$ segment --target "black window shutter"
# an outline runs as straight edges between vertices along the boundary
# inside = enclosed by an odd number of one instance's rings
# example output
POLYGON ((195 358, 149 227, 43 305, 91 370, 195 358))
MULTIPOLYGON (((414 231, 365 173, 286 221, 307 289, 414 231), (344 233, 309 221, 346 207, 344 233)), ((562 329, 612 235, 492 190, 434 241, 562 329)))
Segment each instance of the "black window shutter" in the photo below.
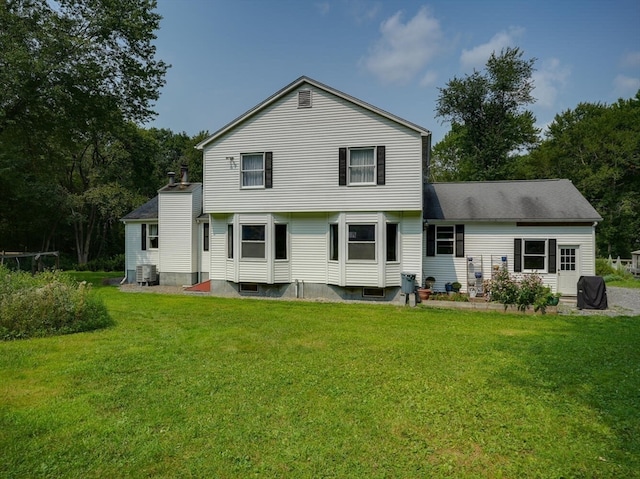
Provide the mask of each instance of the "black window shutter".
POLYGON ((385 146, 378 146, 376 150, 376 159, 377 181, 377 185, 385 185, 385 172, 386 154, 386 150, 385 146))
POLYGON ((428 225, 427 230, 427 239, 426 252, 427 256, 435 256, 435 243, 436 229, 435 225, 428 225))
POLYGON ((141 250, 146 250, 147 248, 147 224, 142 223, 144 224, 141 224, 141 250))
POLYGON ((465 253, 464 252, 464 224, 455 225, 455 257, 464 257, 465 253))
POLYGON ((514 272, 522 272, 522 239, 516 238, 514 240, 514 272))
POLYGON ((272 178, 273 158, 273 152, 265 152, 265 188, 272 188, 272 178))
POLYGON ((549 253, 548 256, 549 261, 548 268, 548 273, 556 273, 557 269, 557 243, 556 239, 549 239, 548 242, 549 253))
POLYGON ((339 185, 342 186, 347 185, 347 148, 339 148, 339 185))

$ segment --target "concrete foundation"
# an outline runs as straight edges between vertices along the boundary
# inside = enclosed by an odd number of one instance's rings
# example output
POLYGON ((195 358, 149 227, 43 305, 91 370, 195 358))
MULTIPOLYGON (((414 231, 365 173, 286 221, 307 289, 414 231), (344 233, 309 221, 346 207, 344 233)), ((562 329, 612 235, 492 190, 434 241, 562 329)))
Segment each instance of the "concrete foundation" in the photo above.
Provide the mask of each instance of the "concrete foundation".
MULTIPOLYGON (((242 290, 241 284, 219 280, 211 280, 211 294, 216 296, 235 297, 265 297, 289 299, 312 299, 332 301, 356 300, 361 301, 406 303, 406 296, 402 294, 399 287, 382 288, 382 296, 364 296, 364 287, 342 287, 324 284, 300 282, 296 283, 278 284, 246 283, 247 289, 257 289, 257 291, 242 290)), ((369 290, 378 288, 365 288, 369 290)))

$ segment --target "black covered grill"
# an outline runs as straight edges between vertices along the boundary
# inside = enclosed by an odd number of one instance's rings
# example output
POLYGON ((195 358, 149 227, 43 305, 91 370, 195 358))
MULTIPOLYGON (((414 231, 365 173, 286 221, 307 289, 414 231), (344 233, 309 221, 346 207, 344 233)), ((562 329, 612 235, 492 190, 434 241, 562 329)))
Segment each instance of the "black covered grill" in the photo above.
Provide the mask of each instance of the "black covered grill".
POLYGON ((591 309, 602 310, 607 309, 608 306, 605 282, 601 276, 581 276, 578 281, 577 286, 577 309, 591 309))

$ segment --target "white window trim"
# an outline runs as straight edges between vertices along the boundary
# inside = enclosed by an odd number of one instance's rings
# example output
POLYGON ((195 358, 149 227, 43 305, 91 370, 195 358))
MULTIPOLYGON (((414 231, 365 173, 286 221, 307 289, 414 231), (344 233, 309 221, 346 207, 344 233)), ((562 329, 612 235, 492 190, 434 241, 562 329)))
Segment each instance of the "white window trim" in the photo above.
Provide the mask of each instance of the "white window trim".
POLYGON ((239 225, 239 233, 240 249, 239 253, 241 261, 246 262, 264 262, 268 261, 269 254, 268 253, 268 246, 267 225, 258 223, 245 223, 239 225), (262 226, 264 229, 264 241, 250 240, 243 240, 243 228, 246 226, 262 226), (264 257, 247 257, 243 256, 243 249, 242 247, 244 243, 260 243, 264 244, 264 257))
POLYGON ((377 171, 376 146, 368 146, 366 147, 355 147, 347 149, 347 184, 350 186, 373 186, 377 185, 377 171), (365 166, 351 166, 351 151, 360 151, 362 150, 371 150, 372 152, 373 164, 365 166), (351 182, 351 174, 352 168, 370 168, 373 167, 373 178, 371 182, 351 182))
POLYGON ((240 176, 239 180, 241 189, 265 189, 266 179, 265 156, 265 152, 253 152, 251 153, 248 152, 240 154, 240 176), (245 171, 259 171, 257 170, 244 170, 244 164, 243 160, 245 156, 252 156, 255 155, 262 155, 262 184, 258 185, 248 186, 243 185, 243 180, 245 171))
POLYGON ((522 255, 521 253, 522 271, 524 273, 547 273, 548 269, 549 259, 549 248, 548 239, 538 238, 522 238, 522 255), (544 259, 544 267, 541 269, 529 269, 525 268, 525 257, 538 257, 543 255, 544 259), (543 254, 526 254, 526 242, 543 242, 544 244, 545 250, 543 254))
POLYGON ((435 256, 442 256, 451 257, 455 256, 455 249, 456 229, 454 225, 436 225, 435 234, 435 256), (438 253, 438 244, 441 243, 450 242, 452 246, 452 253, 438 253), (451 239, 438 239, 438 231, 442 228, 451 229, 452 235, 451 239))
POLYGON ((378 232, 379 228, 377 222, 350 222, 345 225, 346 241, 347 246, 346 249, 346 261, 349 263, 365 263, 370 264, 378 262, 378 246, 379 234, 378 232), (349 244, 370 244, 373 243, 374 247, 374 259, 351 259, 349 255, 349 244), (359 226, 357 225, 368 226, 374 226, 374 241, 351 241, 349 237, 349 231, 351 226, 359 226))
POLYGON ((147 237, 146 240, 147 246, 147 250, 158 250, 159 246, 159 227, 158 223, 147 223, 146 233, 147 237), (156 227, 156 234, 154 235, 151 234, 151 227, 156 227), (155 237, 157 246, 152 246, 152 241, 155 237))
POLYGON ((387 236, 385 239, 386 241, 385 246, 385 262, 388 264, 399 264, 401 256, 400 247, 401 242, 400 239, 400 223, 396 221, 387 221, 385 224, 385 236, 387 232, 386 229, 388 225, 392 224, 396 224, 396 242, 395 246, 396 254, 396 260, 388 261, 387 260, 388 243, 389 239, 387 236))
MULTIPOLYGON (((274 231, 273 238, 273 244, 274 252, 273 250, 274 258, 274 262, 279 263, 290 262, 290 231, 289 224, 284 222, 275 222, 273 230, 274 231), (276 258, 276 247, 277 239, 276 230, 276 226, 286 226, 286 258, 279 258, 281 259, 276 258)), ((266 236, 265 239, 266 242, 266 236)))

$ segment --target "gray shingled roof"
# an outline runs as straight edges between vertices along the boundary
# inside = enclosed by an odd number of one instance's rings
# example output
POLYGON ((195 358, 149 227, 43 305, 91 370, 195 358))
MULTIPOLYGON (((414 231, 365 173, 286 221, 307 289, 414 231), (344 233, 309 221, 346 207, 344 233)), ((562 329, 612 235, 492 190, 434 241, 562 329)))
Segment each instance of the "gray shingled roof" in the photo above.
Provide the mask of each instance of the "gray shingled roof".
POLYGON ((424 220, 509 221, 528 221, 535 222, 552 221, 573 222, 600 221, 602 218, 571 182, 565 179, 554 179, 550 180, 502 181, 443 183, 434 183, 426 185, 424 199, 424 220))
POLYGON ((151 219, 158 219, 158 195, 136 209, 124 216, 121 220, 128 220, 151 219))

